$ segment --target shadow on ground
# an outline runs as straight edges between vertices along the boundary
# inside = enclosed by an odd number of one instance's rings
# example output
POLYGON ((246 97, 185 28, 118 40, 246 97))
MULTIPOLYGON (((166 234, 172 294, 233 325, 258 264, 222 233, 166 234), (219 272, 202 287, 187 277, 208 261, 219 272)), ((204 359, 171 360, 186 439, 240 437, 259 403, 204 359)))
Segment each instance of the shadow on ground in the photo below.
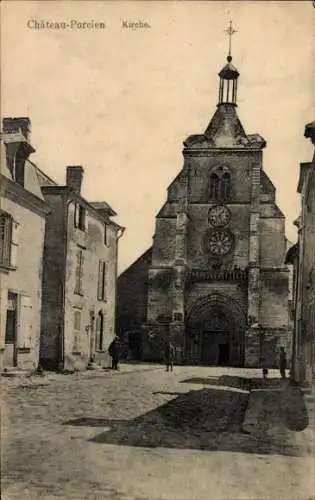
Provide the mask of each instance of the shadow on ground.
POLYGON ((253 389, 264 388, 280 388, 280 379, 272 379, 250 378, 227 375, 223 375, 219 377, 195 377, 187 379, 181 381, 181 383, 193 384, 204 385, 219 386, 237 388, 249 391, 253 389))
MULTIPOLYGON (((195 449, 209 451, 227 451, 266 454, 279 454, 289 456, 301 456, 309 453, 309 450, 301 450, 285 439, 275 442, 274 438, 269 437, 267 432, 264 436, 258 437, 244 432, 242 427, 249 399, 249 392, 237 390, 233 387, 227 387, 227 379, 220 387, 205 388, 198 390, 193 390, 183 394, 176 394, 175 398, 151 411, 131 420, 118 420, 88 417, 79 418, 65 422, 65 425, 109 428, 88 441, 95 443, 145 447, 161 447, 183 449, 195 449)), ((235 379, 228 381, 236 385, 235 379)))

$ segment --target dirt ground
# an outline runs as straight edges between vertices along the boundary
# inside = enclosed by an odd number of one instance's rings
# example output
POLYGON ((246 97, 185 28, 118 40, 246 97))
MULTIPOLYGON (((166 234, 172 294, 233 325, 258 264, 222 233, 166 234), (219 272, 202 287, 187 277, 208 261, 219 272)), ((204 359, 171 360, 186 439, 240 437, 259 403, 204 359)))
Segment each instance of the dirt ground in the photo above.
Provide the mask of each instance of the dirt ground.
MULTIPOLYGON (((122 365, 120 372, 102 370, 70 375, 47 374, 43 377, 2 379, 4 401, 2 416, 2 497, 6 500, 68 499, 121 500, 309 500, 314 498, 314 424, 311 395, 304 409, 280 381, 272 377, 265 386, 258 378, 260 373, 254 370, 201 367, 176 367, 173 373, 167 373, 160 365, 122 365)), ((275 371, 270 377, 279 376, 275 371)))

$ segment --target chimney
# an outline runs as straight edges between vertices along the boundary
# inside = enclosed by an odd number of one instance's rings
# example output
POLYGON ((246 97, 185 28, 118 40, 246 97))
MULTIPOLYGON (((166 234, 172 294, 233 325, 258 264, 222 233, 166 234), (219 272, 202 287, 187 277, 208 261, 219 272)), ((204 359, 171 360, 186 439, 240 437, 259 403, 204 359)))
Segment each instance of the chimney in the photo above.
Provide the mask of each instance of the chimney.
POLYGON ((19 117, 17 118, 3 118, 3 132, 6 133, 12 133, 21 132, 27 141, 29 141, 30 137, 31 129, 31 122, 29 118, 27 117, 19 117))
POLYGON ((66 178, 66 182, 67 186, 73 189, 77 194, 81 194, 81 189, 83 178, 83 176, 84 170, 82 166, 68 166, 67 169, 66 178))

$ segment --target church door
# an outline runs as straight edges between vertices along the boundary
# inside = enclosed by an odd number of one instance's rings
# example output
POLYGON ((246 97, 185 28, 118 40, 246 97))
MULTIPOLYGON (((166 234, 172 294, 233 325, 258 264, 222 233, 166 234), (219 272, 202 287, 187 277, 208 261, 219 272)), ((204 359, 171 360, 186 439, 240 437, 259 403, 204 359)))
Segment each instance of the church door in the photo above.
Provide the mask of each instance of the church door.
POLYGON ((222 366, 226 366, 229 365, 230 349, 230 344, 226 343, 222 344, 219 344, 218 363, 218 364, 222 366))
POLYGON ((245 323, 245 316, 237 307, 234 303, 225 297, 218 294, 213 295, 200 299, 194 304, 188 317, 186 330, 187 334, 187 344, 190 345, 197 340, 199 347, 199 363, 205 365, 238 366, 242 366, 243 362, 243 354, 245 323))

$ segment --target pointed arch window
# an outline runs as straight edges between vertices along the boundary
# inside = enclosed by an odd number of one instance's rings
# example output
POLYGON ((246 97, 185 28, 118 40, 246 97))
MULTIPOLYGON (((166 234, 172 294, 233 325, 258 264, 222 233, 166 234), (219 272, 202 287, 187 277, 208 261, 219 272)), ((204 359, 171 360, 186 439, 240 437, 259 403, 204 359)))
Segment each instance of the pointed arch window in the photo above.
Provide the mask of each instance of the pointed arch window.
POLYGON ((221 187, 222 191, 222 199, 229 199, 231 195, 231 177, 229 172, 225 172, 222 177, 221 187))
POLYGON ((231 176, 229 171, 228 171, 227 167, 221 167, 221 166, 214 169, 216 170, 211 172, 209 182, 209 191, 210 199, 214 201, 222 201, 230 199, 232 190, 231 176))
POLYGON ((216 173, 212 173, 210 176, 210 197, 213 199, 218 199, 219 193, 219 185, 220 181, 219 177, 216 173))

